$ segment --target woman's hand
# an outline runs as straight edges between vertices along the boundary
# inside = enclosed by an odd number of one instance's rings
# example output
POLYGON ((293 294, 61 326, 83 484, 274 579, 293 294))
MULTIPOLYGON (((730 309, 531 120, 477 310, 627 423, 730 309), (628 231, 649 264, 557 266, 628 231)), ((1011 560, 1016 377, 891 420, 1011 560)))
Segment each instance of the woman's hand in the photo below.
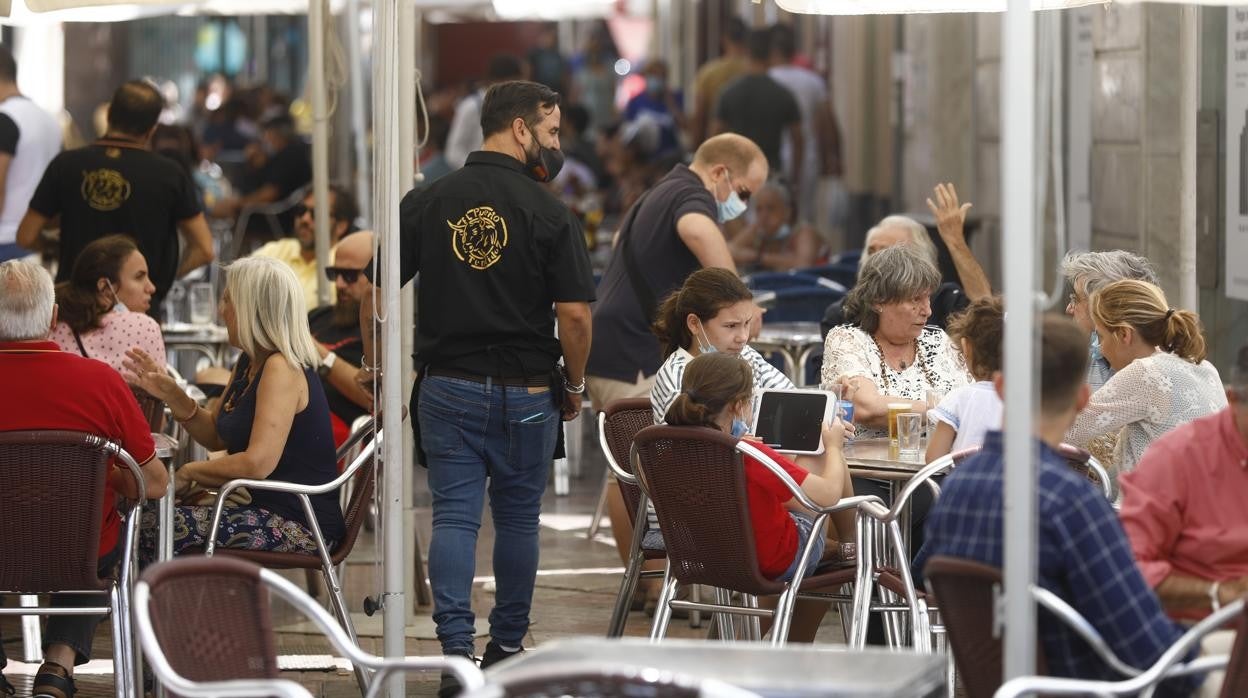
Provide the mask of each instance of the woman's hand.
POLYGON ((168 375, 167 369, 163 365, 158 363, 142 349, 136 347, 126 351, 126 358, 123 362, 123 366, 129 374, 125 377, 132 384, 140 388, 149 394, 168 403, 173 397, 182 393, 175 380, 168 375))

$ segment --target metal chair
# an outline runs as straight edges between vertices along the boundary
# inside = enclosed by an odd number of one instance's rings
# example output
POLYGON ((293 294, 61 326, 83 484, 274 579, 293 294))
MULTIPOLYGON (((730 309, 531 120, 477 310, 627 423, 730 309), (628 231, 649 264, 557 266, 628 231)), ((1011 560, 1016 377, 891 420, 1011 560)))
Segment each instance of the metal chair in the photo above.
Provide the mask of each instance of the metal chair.
POLYGON ((117 697, 143 693, 129 621, 139 511, 146 501, 143 475, 139 465, 122 447, 100 436, 76 431, 35 430, 0 432, 0 500, 5 522, 0 537, 0 595, 73 593, 96 594, 107 597, 98 607, 58 608, 47 606, 0 608, 0 615, 111 615, 115 660, 115 688, 117 697), (98 572, 99 544, 106 478, 113 460, 121 461, 138 483, 139 502, 123 515, 118 542, 122 556, 115 577, 101 577, 98 572))
POLYGON ((1064 443, 1059 445, 1058 454, 1065 458, 1071 467, 1099 487, 1106 499, 1112 503, 1116 501, 1118 494, 1118 487, 1115 479, 1110 476, 1107 470, 1089 451, 1069 444, 1064 443))
POLYGON ((226 696, 281 696, 303 698, 313 695, 297 683, 279 678, 269 597, 271 591, 312 620, 339 653, 357 666, 376 672, 366 698, 377 695, 391 673, 415 670, 440 670, 453 672, 464 687, 475 689, 484 683, 479 669, 465 657, 434 657, 395 659, 377 657, 361 650, 329 613, 289 581, 274 572, 243 560, 221 557, 184 557, 152 566, 142 576, 135 591, 134 620, 139 642, 158 680, 173 693, 190 698, 226 696))
POLYGON ((490 676, 487 684, 475 691, 465 693, 463 698, 548 698, 552 696, 585 696, 631 698, 757 698, 759 694, 713 679, 702 679, 649 667, 607 662, 582 660, 559 662, 545 662, 529 667, 511 669, 501 674, 490 676))
MULTIPOLYGON (((643 543, 647 526, 648 498, 638 485, 630 459, 630 452, 634 437, 643 429, 654 425, 652 407, 648 398, 630 398, 615 401, 607 405, 598 418, 599 442, 608 465, 608 474, 613 473, 617 480, 633 530, 627 564, 608 628, 607 637, 618 637, 623 634, 631 604, 639 579, 661 577, 662 573, 656 570, 648 571, 641 569, 647 560, 666 560, 666 551, 661 547, 646 548, 643 543)), ((604 493, 609 485, 609 479, 603 483, 604 493)))
MULTIPOLYGON (((934 596, 939 600, 942 619, 947 631, 950 646, 959 669, 969 698, 990 698, 1001 684, 1003 675, 1000 619, 996 616, 997 602, 1002 592, 1002 578, 1000 569, 979 562, 945 556, 933 556, 926 564, 924 576, 934 596)), ((1033 586, 1029 591, 1039 605, 1080 636, 1107 666, 1126 677, 1137 677, 1143 673, 1118 658, 1098 631, 1071 606, 1048 590, 1033 586)), ((1047 665, 1042 648, 1038 646, 1036 664, 1038 672, 1045 673, 1047 665)))
MULTIPOLYGON (((727 637, 726 626, 727 614, 751 617, 751 634, 758 635, 757 618, 772 616, 771 645, 781 645, 786 641, 797 596, 849 604, 851 600, 832 591, 853 583, 858 594, 866 569, 860 557, 857 567, 817 573, 803 579, 800 574, 791 582, 779 582, 763 577, 758 564, 753 528, 748 509, 743 454, 754 458, 783 482, 802 505, 817 515, 807 546, 799 552, 799 569, 806 569, 815 544, 825 533, 828 515, 879 499, 872 497, 849 497, 830 507, 817 506, 780 466, 751 444, 710 428, 651 426, 636 435, 633 447, 634 466, 642 486, 655 505, 668 556, 665 581, 650 638, 654 643, 664 638, 673 608, 714 611, 721 623, 721 636, 727 637), (677 585, 700 584, 745 595, 745 605, 732 605, 726 593, 718 593, 718 604, 675 600, 677 585), (780 595, 775 610, 757 608, 757 596, 780 595)), ((861 519, 856 533, 862 545, 861 519)))
POLYGON ((859 265, 857 256, 851 259, 847 257, 843 260, 836 260, 828 264, 799 270, 800 272, 817 276, 836 283, 847 289, 851 288, 856 284, 859 265))
POLYGON ((1150 698, 1160 682, 1172 677, 1205 673, 1225 668, 1227 672, 1219 694, 1220 698, 1238 698, 1248 694, 1248 607, 1243 597, 1213 613, 1189 629, 1146 671, 1135 671, 1133 676, 1119 681, 1103 681, 1037 676, 1015 678, 1003 685, 992 694, 996 698, 1012 698, 1041 693, 1047 696, 1071 695, 1130 696, 1140 695, 1144 698, 1150 698), (1230 655, 1199 658, 1185 664, 1183 660, 1202 638, 1237 619, 1237 636, 1230 655))
POLYGON ((805 270, 792 270, 785 272, 759 272, 746 276, 743 280, 750 289, 756 291, 776 291, 782 289, 801 287, 820 286, 845 293, 846 289, 843 285, 835 281, 805 270))
MULTIPOLYGON (((215 533, 208 540, 203 552, 208 557, 218 554, 245 559, 268 568, 320 570, 336 617, 352 642, 359 642, 342 589, 337 568, 350 554, 367 514, 375 483, 376 458, 382 433, 379 429, 373 439, 364 440, 373 433, 371 429, 362 429, 351 436, 340 448, 340 452, 347 452, 363 443, 357 455, 338 477, 322 485, 310 486, 271 480, 235 479, 219 487, 210 530, 215 533), (256 490, 280 491, 295 495, 301 502, 312 534, 317 543, 317 555, 217 547, 215 534, 219 529, 227 497, 234 490, 241 487, 256 490), (309 495, 333 492, 353 480, 355 485, 348 505, 343 511, 346 527, 344 537, 330 549, 326 544, 310 502, 309 495)), ((368 680, 357 664, 357 677, 362 691, 367 689, 368 680)))

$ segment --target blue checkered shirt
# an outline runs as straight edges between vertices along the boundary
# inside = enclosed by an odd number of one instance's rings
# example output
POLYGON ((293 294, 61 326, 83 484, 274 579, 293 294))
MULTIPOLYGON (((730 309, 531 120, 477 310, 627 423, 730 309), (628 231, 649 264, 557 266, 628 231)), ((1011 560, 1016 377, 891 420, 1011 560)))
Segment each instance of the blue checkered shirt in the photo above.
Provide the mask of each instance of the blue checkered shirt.
MULTIPOLYGON (((1041 457, 1038 472, 1039 498, 1036 516, 1039 530, 1038 584, 1068 602, 1101 633, 1114 653, 1128 664, 1146 670, 1184 631, 1164 614, 1156 596, 1141 576, 1120 522, 1107 500, 1082 476, 1073 471, 1059 454, 1040 442, 1041 457)), ((946 479, 940 496, 927 519, 925 543, 914 566, 920 571, 928 556, 941 555, 973 560, 1000 568, 1003 564, 1003 438, 1001 432, 990 432, 980 453, 962 462, 946 479)), ((1055 617, 1041 610, 1038 620, 1040 638, 1051 676, 1112 680, 1122 679, 1096 656, 1091 648, 1055 617)), ((1169 680, 1158 689, 1157 696, 1188 696, 1199 683, 1199 678, 1169 680)))
POLYGON ((1093 332, 1089 348, 1089 364, 1086 381, 1091 391, 1096 392, 1114 375, 1114 371, 1102 354, 1098 335, 1093 332))

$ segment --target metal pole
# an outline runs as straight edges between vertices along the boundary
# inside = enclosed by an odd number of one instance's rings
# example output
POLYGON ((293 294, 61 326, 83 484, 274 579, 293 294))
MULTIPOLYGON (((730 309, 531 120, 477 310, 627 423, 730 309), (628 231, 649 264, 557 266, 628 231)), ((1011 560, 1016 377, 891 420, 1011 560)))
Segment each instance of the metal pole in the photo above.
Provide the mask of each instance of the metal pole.
MULTIPOLYGON (((399 22, 399 64, 398 69, 399 91, 399 169, 400 193, 406 193, 414 185, 415 134, 415 105, 416 57, 421 50, 415 4, 405 1, 400 7, 399 22)), ((415 519, 411 479, 414 448, 412 429, 402 428, 402 509, 404 592, 414 602, 405 605, 411 612, 405 616, 405 624, 414 614, 416 604, 415 583, 424 584, 423 580, 416 580, 412 572, 415 568, 415 519)), ((398 317, 394 318, 401 329, 401 382, 404 394, 410 389, 409 378, 413 372, 413 323, 415 303, 415 284, 408 284, 401 291, 398 317)))
POLYGON ((1199 8, 1193 5, 1184 5, 1181 9, 1179 30, 1180 82, 1180 189, 1179 261, 1180 282, 1178 307, 1195 311, 1199 310, 1199 295, 1196 278, 1197 222, 1196 197, 1196 148, 1196 119, 1199 100, 1199 8))
MULTIPOLYGON (((383 427, 388 436, 382 445, 384 454, 382 511, 384 582, 383 606, 384 652, 387 657, 404 657, 406 612, 402 493, 405 469, 410 465, 403 461, 401 430, 402 389, 401 346, 402 318, 396 317, 399 306, 399 200, 404 183, 399 174, 402 158, 411 156, 400 152, 399 104, 399 0, 376 0, 374 4, 373 117, 376 161, 374 172, 374 215, 384 269, 380 273, 382 281, 375 304, 376 310, 386 320, 382 325, 382 364, 383 370, 381 403, 383 427)), ((388 696, 398 698, 404 694, 403 677, 395 674, 388 684, 388 696)))
POLYGON ((1034 674, 1036 614, 1028 589, 1034 580, 1037 550, 1035 476, 1033 439, 1035 314, 1034 294, 1036 274, 1035 232, 1034 147, 1035 92, 1034 18, 1027 0, 1010 0, 1003 19, 1002 44, 1004 48, 1001 76, 1003 228, 1018 245, 1002 246, 1007 318, 1005 329, 1005 406, 1004 541, 1004 567, 1005 597, 1003 606, 1005 619, 1004 680, 1034 674))
POLYGON ((355 171, 356 193, 364 228, 372 228, 372 189, 370 159, 367 142, 365 99, 367 88, 363 73, 362 49, 360 43, 360 0, 348 0, 346 11, 351 92, 351 123, 353 134, 353 148, 355 156, 355 171))
MULTIPOLYGON (((315 202, 315 239, 318 270, 329 266, 329 244, 328 159, 328 111, 325 78, 325 49, 326 5, 325 0, 309 0, 308 28, 309 38, 309 79, 313 118, 312 147, 313 190, 315 202)), ((330 305, 330 288, 327 278, 322 274, 317 274, 317 289, 318 305, 330 305)))

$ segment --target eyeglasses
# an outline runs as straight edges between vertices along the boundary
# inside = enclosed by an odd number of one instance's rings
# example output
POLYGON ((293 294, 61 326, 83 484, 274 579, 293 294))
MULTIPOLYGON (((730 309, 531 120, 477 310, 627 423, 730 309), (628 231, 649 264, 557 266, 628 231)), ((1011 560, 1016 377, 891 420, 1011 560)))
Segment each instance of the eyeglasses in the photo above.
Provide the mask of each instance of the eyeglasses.
POLYGON ((291 211, 293 218, 297 219, 302 217, 306 214, 313 214, 314 218, 314 208, 305 206, 304 204, 300 203, 292 207, 291 211))
MULTIPOLYGON (((748 188, 746 189, 737 189, 736 191, 742 202, 748 203, 752 193, 748 188)), ((730 171, 726 171, 726 176, 731 187, 735 188, 732 176, 730 171)))
POLYGON ((326 267, 325 272, 327 278, 331 283, 336 282, 337 278, 342 278, 346 284, 355 284, 359 277, 359 275, 365 270, 361 269, 354 269, 338 267, 326 267))

